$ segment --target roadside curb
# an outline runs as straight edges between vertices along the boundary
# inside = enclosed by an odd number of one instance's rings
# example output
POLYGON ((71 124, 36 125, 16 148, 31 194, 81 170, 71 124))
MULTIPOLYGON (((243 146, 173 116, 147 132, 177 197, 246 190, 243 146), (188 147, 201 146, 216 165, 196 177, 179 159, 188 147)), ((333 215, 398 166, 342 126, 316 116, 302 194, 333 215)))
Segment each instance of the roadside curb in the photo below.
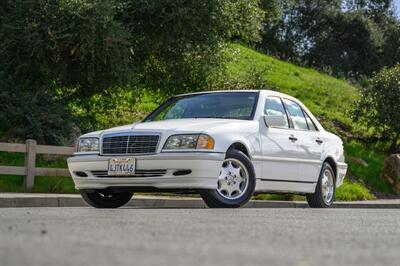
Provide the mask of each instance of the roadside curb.
MULTIPOLYGON (((79 195, 63 194, 52 194, 14 193, 0 193, 0 208, 27 207, 86 207, 88 206, 79 195)), ((127 205, 128 207, 143 208, 206 208, 204 202, 198 198, 189 198, 185 197, 179 198, 160 196, 161 197, 151 196, 134 196, 132 200, 127 205)), ((400 209, 400 199, 396 199, 394 200, 382 200, 366 201, 344 202, 335 202, 334 207, 337 208, 368 208, 391 209, 400 209)), ((253 200, 243 206, 247 208, 308 208, 307 202, 297 201, 275 201, 253 200)))

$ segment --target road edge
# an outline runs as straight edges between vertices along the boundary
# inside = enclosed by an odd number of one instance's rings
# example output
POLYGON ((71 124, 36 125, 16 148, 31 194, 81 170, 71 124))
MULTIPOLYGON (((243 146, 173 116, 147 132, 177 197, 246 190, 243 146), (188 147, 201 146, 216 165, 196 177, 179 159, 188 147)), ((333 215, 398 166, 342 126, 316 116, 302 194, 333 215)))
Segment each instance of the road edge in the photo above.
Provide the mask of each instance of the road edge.
MULTIPOLYGON (((0 208, 34 207, 84 207, 88 206, 79 195, 45 194, 28 194, 0 193, 0 208)), ((134 196, 130 202, 126 205, 127 207, 146 208, 207 208, 201 199, 183 197, 179 198, 162 196, 158 197, 152 196, 134 196)), ((400 199, 396 199, 394 200, 380 200, 368 201, 346 202, 337 202, 332 206, 335 208, 368 208, 391 209, 400 209, 400 199)), ((295 201, 278 201, 252 200, 243 207, 248 208, 308 208, 307 202, 295 201)))

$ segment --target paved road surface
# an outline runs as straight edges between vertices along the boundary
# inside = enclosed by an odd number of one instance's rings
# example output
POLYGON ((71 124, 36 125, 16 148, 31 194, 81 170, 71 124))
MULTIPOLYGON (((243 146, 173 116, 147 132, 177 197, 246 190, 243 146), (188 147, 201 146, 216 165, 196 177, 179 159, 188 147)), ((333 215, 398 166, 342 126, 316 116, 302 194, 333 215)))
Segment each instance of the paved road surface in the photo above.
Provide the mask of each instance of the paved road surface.
POLYGON ((137 209, 98 210, 91 208, 0 208, 0 265, 133 265, 303 265, 400 265, 400 210, 360 209, 337 209, 323 210, 301 209, 137 209))

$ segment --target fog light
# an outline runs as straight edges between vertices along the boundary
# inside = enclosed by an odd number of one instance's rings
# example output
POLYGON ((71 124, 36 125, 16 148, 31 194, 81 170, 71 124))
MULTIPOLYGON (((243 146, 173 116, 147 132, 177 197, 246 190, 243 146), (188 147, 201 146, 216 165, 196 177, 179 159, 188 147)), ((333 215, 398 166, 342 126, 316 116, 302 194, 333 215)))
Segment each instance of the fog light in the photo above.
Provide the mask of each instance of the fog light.
POLYGON ((79 171, 75 172, 76 175, 80 177, 87 177, 88 176, 85 172, 81 171, 79 171))
POLYGON ((175 171, 173 174, 174 176, 178 176, 187 175, 191 173, 193 171, 189 170, 177 170, 179 171, 175 171))

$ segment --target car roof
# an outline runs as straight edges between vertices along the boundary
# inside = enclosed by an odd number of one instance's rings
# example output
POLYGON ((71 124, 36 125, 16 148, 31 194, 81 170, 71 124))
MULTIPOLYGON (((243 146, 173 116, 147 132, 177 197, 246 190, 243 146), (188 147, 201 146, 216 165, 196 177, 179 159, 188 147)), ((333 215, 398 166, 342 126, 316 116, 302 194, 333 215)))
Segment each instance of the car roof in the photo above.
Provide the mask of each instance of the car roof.
POLYGON ((277 95, 286 97, 293 98, 292 96, 286 94, 271 90, 248 90, 244 89, 242 90, 221 90, 209 91, 205 91, 190 93, 175 95, 178 96, 184 96, 201 94, 216 93, 229 93, 246 92, 264 92, 269 95, 277 95))

